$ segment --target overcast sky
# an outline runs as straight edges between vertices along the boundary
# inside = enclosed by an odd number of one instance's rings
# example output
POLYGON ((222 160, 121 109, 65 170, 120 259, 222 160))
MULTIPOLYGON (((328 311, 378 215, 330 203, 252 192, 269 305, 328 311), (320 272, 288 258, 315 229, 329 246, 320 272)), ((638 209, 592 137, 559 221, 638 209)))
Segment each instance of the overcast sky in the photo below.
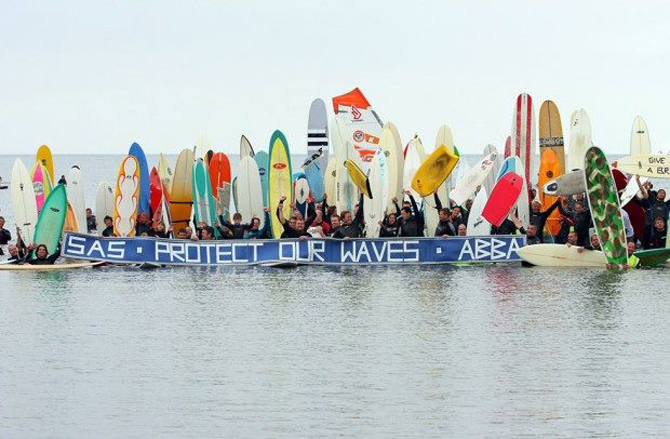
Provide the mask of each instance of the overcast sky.
POLYGON ((610 153, 627 153, 633 117, 640 113, 648 123, 653 150, 670 150, 670 110, 670 1, 508 1, 504 2, 430 1, 166 1, 80 1, 6 2, 0 17, 0 153, 28 153, 47 142, 55 153, 124 153, 135 140, 149 153, 176 153, 205 133, 216 149, 237 154, 240 134, 246 134, 257 149, 266 148, 274 128, 284 131, 294 152, 305 152, 308 109, 313 98, 322 97, 332 112, 331 97, 360 86, 383 120, 396 122, 404 141, 416 131, 431 147, 440 124, 450 124, 459 150, 478 154, 488 142, 500 147, 511 128, 513 102, 520 91, 530 92, 536 103, 536 114, 543 99, 554 99, 562 114, 565 137, 569 138, 570 111, 583 106, 590 114, 594 142, 610 153))

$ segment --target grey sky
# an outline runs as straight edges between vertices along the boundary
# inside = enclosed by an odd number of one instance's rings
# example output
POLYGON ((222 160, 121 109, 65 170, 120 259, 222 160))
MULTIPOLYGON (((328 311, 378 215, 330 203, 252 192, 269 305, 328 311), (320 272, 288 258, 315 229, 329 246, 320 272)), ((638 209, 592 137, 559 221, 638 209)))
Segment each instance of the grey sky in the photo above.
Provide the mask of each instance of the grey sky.
POLYGON ((123 153, 136 140, 150 153, 174 153, 193 144, 202 132, 209 137, 215 149, 237 153, 240 134, 246 133, 256 148, 266 148, 273 129, 283 130, 294 152, 304 152, 308 108, 313 97, 323 97, 332 112, 331 97, 359 86, 384 120, 395 121, 405 142, 415 130, 431 147, 439 125, 451 125, 459 150, 478 154, 488 142, 500 147, 511 128, 513 101, 521 90, 533 95, 537 111, 542 100, 552 98, 561 110, 566 138, 570 111, 583 106, 590 114, 594 142, 610 153, 627 153, 633 116, 641 113, 649 126, 653 150, 667 151, 669 84, 670 3, 663 1, 550 1, 464 2, 436 1, 195 1, 74 1, 5 3, 0 21, 0 83, 0 153, 26 153, 47 142, 55 153, 123 153))

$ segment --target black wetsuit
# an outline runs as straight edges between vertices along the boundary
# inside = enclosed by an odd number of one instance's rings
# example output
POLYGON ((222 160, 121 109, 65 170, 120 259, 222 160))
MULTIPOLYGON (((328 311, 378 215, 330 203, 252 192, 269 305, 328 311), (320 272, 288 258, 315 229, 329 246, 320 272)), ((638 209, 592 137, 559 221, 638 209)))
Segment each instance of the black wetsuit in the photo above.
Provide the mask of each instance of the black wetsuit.
POLYGON ((389 225, 385 222, 381 225, 380 230, 380 237, 397 237, 400 229, 397 220, 396 221, 393 225, 389 225))
POLYGON ((445 221, 439 221, 439 222, 436 228, 434 236, 442 236, 446 235, 451 236, 456 236, 457 232, 453 224, 450 220, 445 221))
POLYGON ((409 219, 405 220, 400 216, 397 221, 400 225, 400 231, 399 236, 404 237, 417 237, 424 236, 423 228, 425 224, 423 214, 419 209, 415 199, 410 195, 410 200, 414 214, 409 219))
POLYGON ((343 224, 333 232, 332 237, 337 239, 348 238, 357 238, 362 236, 363 232, 363 195, 361 195, 359 202, 359 207, 355 216, 351 223, 347 225, 343 224))
POLYGON ((542 244, 544 241, 544 236, 543 231, 545 227, 548 218, 559 205, 561 202, 560 200, 556 200, 550 207, 543 212, 535 213, 531 213, 530 218, 530 224, 536 225, 539 234, 538 238, 542 244))
POLYGON ((33 265, 53 265, 60 256, 60 247, 58 247, 56 251, 52 254, 43 259, 40 259, 35 256, 26 260, 26 263, 33 265))
POLYGON ((667 233, 665 229, 660 232, 654 227, 649 238, 648 243, 646 248, 651 249, 662 248, 666 248, 666 239, 667 233))
POLYGON ((86 218, 87 226, 87 231, 90 233, 95 233, 97 226, 96 216, 92 215, 91 216, 86 218))
POLYGON ((12 237, 11 233, 6 229, 2 228, 1 230, 0 228, 0 245, 5 245, 9 243, 11 241, 12 237))
POLYGON ((589 210, 586 210, 580 213, 575 213, 571 215, 564 210, 560 204, 558 207, 561 214, 573 218, 575 232, 577 233, 578 237, 578 246, 586 247, 589 243, 590 236, 589 233, 589 229, 591 228, 592 222, 591 214, 589 210))
POLYGON ((141 236, 145 233, 150 236, 151 230, 151 224, 149 223, 140 223, 138 222, 136 226, 136 236, 141 236))
POLYGON ((110 225, 105 228, 102 233, 102 236, 107 237, 109 237, 113 235, 113 226, 110 225))
POLYGON ((492 225, 491 230, 491 235, 511 235, 516 233, 517 229, 516 225, 510 219, 506 218, 499 226, 492 225))

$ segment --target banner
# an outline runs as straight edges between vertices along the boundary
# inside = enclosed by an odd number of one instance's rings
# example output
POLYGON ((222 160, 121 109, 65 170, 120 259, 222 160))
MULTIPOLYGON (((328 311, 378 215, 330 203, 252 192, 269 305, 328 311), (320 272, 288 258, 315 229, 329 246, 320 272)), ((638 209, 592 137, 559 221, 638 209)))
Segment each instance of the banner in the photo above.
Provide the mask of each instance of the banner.
POLYGON ((64 237, 61 255, 69 258, 119 263, 171 265, 270 265, 278 264, 335 265, 442 264, 480 262, 516 262, 521 260, 516 251, 525 244, 525 235, 501 236, 398 239, 354 239, 348 240, 326 239, 292 240, 240 240, 206 241, 174 240, 146 237, 124 238, 109 238, 69 232, 64 237))
POLYGON ((344 139, 352 144, 359 154, 363 162, 371 162, 374 155, 378 147, 379 140, 383 126, 382 122, 359 88, 355 89, 345 94, 338 96, 332 98, 334 110, 335 114, 342 118, 346 132, 344 135, 344 139))

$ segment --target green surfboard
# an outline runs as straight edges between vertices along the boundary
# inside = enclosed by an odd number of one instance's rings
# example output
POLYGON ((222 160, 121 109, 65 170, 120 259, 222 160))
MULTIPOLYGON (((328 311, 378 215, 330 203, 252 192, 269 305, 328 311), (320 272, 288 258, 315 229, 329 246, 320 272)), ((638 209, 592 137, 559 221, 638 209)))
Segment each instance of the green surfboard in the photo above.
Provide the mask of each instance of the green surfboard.
POLYGON ((611 268, 620 269, 627 266, 628 258, 625 231, 615 183, 606 157, 600 148, 593 146, 587 150, 584 160, 584 174, 587 196, 597 234, 603 251, 611 268))
POLYGON ((647 267, 656 267, 661 265, 665 263, 670 257, 670 248, 657 248, 655 249, 642 250, 634 252, 634 256, 638 257, 640 261, 640 266, 647 267))
POLYGON ((46 244, 49 254, 51 254, 56 251, 63 231, 67 210, 67 198, 65 186, 60 183, 52 190, 44 204, 37 221, 33 243, 39 244, 46 244))
POLYGON ((199 159, 195 162, 192 177, 192 186, 195 218, 196 224, 203 220, 209 226, 214 226, 216 223, 215 204, 211 190, 211 185, 210 178, 203 160, 199 159))

